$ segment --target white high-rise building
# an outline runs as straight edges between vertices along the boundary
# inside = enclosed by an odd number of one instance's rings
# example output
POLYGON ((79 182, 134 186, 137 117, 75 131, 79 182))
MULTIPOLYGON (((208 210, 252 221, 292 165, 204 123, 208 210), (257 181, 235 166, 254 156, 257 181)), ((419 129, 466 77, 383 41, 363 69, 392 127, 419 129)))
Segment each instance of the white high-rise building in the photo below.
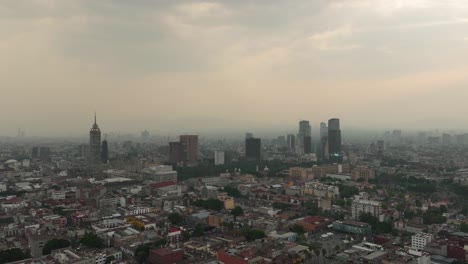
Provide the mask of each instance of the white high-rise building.
POLYGON ((217 165, 224 165, 225 161, 225 155, 224 151, 215 151, 214 157, 215 161, 214 160, 216 166, 217 165))
POLYGON ((418 250, 423 250, 425 246, 433 240, 433 236, 432 234, 424 233, 419 233, 417 234, 412 236, 412 247, 418 250))

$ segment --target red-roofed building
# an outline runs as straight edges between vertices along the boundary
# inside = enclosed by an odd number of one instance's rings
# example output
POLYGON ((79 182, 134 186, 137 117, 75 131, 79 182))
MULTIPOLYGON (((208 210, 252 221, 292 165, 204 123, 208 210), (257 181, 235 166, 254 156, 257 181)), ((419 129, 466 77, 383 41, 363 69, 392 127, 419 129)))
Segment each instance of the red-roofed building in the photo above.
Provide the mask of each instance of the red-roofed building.
POLYGON ((320 216, 310 216, 312 217, 308 217, 298 220, 297 224, 301 226, 305 229, 306 232, 315 232, 324 229, 330 224, 333 222, 333 219, 320 216))
POLYGON ((156 193, 160 195, 162 195, 171 192, 176 192, 178 191, 178 187, 177 182, 173 181, 162 181, 164 182, 154 183, 149 185, 151 193, 156 193))
POLYGON ((233 254, 229 254, 229 253, 223 250, 219 250, 221 251, 218 251, 217 256, 218 261, 224 264, 248 264, 248 259, 245 259, 239 256, 233 254))
POLYGON ((173 264, 178 263, 183 261, 183 250, 181 249, 161 248, 159 249, 154 249, 150 251, 149 258, 149 263, 154 264, 173 264))

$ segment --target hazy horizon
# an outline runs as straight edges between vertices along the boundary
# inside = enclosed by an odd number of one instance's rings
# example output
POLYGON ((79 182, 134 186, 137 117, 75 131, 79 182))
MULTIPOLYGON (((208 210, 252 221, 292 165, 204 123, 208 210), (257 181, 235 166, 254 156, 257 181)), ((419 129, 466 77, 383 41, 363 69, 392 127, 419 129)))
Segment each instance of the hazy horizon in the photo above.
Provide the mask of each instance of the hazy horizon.
POLYGON ((154 133, 238 133, 250 131, 256 134, 278 128, 278 134, 297 130, 298 120, 310 120, 316 134, 320 122, 336 117, 341 119, 342 127, 379 131, 397 129, 412 131, 423 130, 460 131, 468 130, 466 99, 468 93, 468 2, 459 0, 327 0, 269 1, 268 5, 263 1, 152 1, 146 0, 128 1, 17 0, 0 2, 0 49, 1 87, 0 136, 15 136, 19 127, 29 136, 79 136, 88 134, 96 110, 102 132, 136 133, 145 129, 154 133))

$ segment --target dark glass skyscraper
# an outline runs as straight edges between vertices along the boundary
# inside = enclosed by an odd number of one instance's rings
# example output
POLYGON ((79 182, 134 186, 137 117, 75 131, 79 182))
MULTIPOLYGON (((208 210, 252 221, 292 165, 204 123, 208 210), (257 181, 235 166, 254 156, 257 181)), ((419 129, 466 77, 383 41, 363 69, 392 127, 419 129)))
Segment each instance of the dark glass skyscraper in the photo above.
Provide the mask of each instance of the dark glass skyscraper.
POLYGON ((328 128, 326 123, 325 122, 321 122, 320 125, 320 140, 318 150, 318 156, 320 160, 327 159, 328 159, 328 128))
POLYGON ((303 141, 304 145, 304 154, 307 154, 312 153, 312 140, 311 136, 305 136, 303 141))
POLYGON ((261 161, 261 139, 259 138, 247 138, 246 141, 246 159, 249 161, 261 161))
POLYGON ((108 144, 107 140, 103 140, 102 142, 101 151, 101 159, 102 163, 108 163, 109 158, 108 155, 108 144))
POLYGON ((328 149, 329 157, 330 161, 337 162, 341 162, 342 160, 341 145, 341 136, 340 123, 339 119, 335 118, 328 120, 328 149))
POLYGON ((90 142, 89 159, 91 163, 99 163, 101 160, 101 132, 97 123, 96 114, 95 116, 94 123, 89 133, 90 135, 90 142))

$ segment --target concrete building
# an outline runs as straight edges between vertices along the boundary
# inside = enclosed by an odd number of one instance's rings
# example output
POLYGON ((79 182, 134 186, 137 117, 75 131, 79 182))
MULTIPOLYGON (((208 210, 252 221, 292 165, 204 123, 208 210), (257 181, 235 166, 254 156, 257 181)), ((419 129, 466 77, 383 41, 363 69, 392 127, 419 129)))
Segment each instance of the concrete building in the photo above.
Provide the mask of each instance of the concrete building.
POLYGON ((194 163, 198 161, 199 146, 199 142, 198 135, 181 135, 180 137, 180 141, 182 148, 182 157, 184 162, 190 163, 194 163))
POLYGON ((182 146, 180 142, 170 142, 169 145, 169 162, 172 163, 176 164, 182 162, 182 146))
POLYGON ((229 195, 225 192, 220 192, 216 198, 224 203, 224 208, 229 210, 234 209, 235 206, 234 199, 235 198, 228 196, 229 195))
POLYGON ((51 152, 49 147, 33 147, 31 153, 31 159, 34 160, 39 160, 45 162, 51 161, 50 160, 50 156, 51 152))
POLYGON ((148 263, 155 264, 171 264, 178 263, 183 261, 184 252, 183 249, 161 248, 159 249, 154 249, 150 250, 149 259, 148 263))
POLYGON ((412 236, 411 239, 411 246, 416 249, 419 250, 423 250, 426 245, 430 243, 433 239, 434 238, 432 234, 424 233, 419 233, 417 234, 412 236))
POLYGON ((366 223, 354 221, 337 221, 333 222, 332 227, 335 231, 338 231, 348 233, 363 235, 369 235, 372 233, 372 229, 370 225, 366 223))
POLYGON ((173 170, 173 167, 169 165, 155 165, 143 169, 143 173, 144 177, 145 180, 149 180, 155 183, 168 181, 172 181, 177 182, 178 174, 177 176, 177 171, 173 170))
POLYGON ((246 152, 245 150, 246 158, 249 161, 254 161, 258 162, 261 161, 261 139, 259 138, 248 138, 247 140, 246 138, 245 144, 246 152))
POLYGON ((89 152, 89 158, 90 162, 96 164, 101 162, 101 132, 97 123, 96 116, 95 114, 95 116, 94 123, 89 133, 89 152))
POLYGON ((350 166, 346 164, 326 164, 328 165, 313 166, 312 168, 312 172, 314 176, 315 179, 320 179, 318 178, 324 177, 328 174, 345 173, 349 173, 350 171, 350 166))
POLYGON ((287 137, 287 146, 289 151, 294 151, 296 147, 296 139, 295 135, 291 134, 288 134, 287 137))
POLYGON ((304 190, 304 194, 311 195, 322 198, 328 198, 333 199, 338 198, 340 193, 339 191, 339 187, 337 186, 332 185, 328 185, 317 182, 306 182, 305 185, 304 190))
POLYGON ((375 170, 369 168, 363 167, 357 167, 351 170, 351 179, 354 180, 363 179, 367 181, 370 179, 374 179, 375 177, 375 170))
POLYGON ((359 220, 361 214, 365 213, 369 213, 373 216, 379 218, 379 217, 381 213, 381 203, 377 201, 367 200, 354 200, 352 203, 352 218, 355 220, 359 220))
POLYGON ((224 165, 225 161, 225 155, 224 151, 215 151, 214 156, 214 161, 215 165, 224 165))

